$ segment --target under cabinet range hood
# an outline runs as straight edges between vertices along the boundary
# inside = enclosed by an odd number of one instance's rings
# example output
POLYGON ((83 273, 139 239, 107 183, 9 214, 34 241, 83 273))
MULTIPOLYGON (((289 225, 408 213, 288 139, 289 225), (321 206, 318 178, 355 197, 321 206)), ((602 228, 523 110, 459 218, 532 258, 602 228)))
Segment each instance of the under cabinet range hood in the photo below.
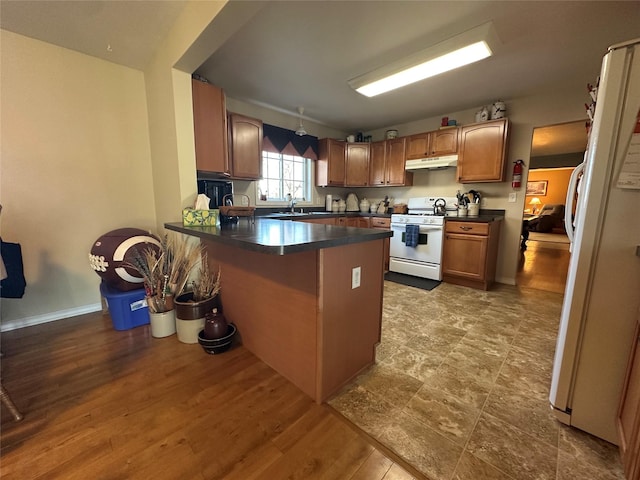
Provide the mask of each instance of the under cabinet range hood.
POLYGON ((419 159, 406 160, 405 170, 432 169, 439 169, 453 167, 457 166, 458 155, 446 155, 448 156, 431 157, 419 159))

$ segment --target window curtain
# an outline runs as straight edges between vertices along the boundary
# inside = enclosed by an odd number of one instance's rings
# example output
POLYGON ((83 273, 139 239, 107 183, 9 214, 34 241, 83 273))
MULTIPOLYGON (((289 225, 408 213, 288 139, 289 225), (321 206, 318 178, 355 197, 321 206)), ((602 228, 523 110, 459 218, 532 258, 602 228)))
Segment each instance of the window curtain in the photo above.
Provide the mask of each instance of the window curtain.
POLYGON ((318 160, 318 138, 310 135, 298 136, 294 131, 287 129, 267 124, 263 124, 263 150, 270 152, 304 157, 314 160, 318 160))

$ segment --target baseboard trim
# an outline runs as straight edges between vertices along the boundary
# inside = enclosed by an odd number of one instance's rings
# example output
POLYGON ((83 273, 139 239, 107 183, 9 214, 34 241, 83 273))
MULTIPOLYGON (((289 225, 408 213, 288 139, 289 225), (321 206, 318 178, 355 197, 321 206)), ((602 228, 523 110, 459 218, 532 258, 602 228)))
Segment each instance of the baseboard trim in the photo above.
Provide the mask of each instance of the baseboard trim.
POLYGON ((0 332, 4 332, 27 327, 46 323, 85 314, 97 312, 102 310, 102 303, 97 303, 80 307, 43 314, 10 321, 0 323, 0 332))
POLYGON ((508 277, 499 277, 495 279, 496 283, 499 283, 509 285, 516 285, 516 282, 514 278, 508 277))

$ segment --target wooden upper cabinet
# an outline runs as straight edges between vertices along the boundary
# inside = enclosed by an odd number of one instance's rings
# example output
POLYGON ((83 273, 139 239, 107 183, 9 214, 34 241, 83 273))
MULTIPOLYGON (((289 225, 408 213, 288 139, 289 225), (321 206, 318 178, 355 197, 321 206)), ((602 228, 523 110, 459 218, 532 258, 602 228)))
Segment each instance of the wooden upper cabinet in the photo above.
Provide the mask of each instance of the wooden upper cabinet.
POLYGON ((370 143, 346 143, 345 166, 345 186, 369 186, 369 161, 370 143))
POLYGON ((447 128, 445 129, 417 134, 406 137, 406 159, 418 159, 443 155, 447 155, 456 154, 458 150, 458 138, 459 132, 458 128, 447 128))
POLYGON ((405 168, 406 158, 406 137, 401 137, 386 141, 386 152, 385 156, 386 162, 386 184, 396 186, 408 186, 413 185, 413 172, 406 172, 405 168))
POLYGON ((371 143, 370 148, 369 171, 369 182, 371 186, 385 185, 387 180, 386 173, 386 155, 387 141, 379 141, 371 143))
POLYGON ((316 163, 316 186, 344 186, 345 180, 345 142, 328 138, 319 140, 319 157, 316 163))
POLYGON ((370 186, 404 186, 413 184, 413 173, 405 171, 405 166, 406 158, 405 153, 406 137, 399 138, 371 143, 369 168, 370 174, 370 186))
POLYGON ((459 128, 446 128, 438 131, 430 132, 430 155, 435 156, 456 154, 458 151, 458 144, 459 128))
POLYGON ((263 121, 234 113, 229 113, 229 120, 230 125, 229 132, 230 139, 231 171, 232 178, 253 180, 261 178, 263 127, 263 121))
POLYGON ((406 137, 406 159, 420 159, 429 156, 430 148, 430 132, 426 132, 417 134, 406 137))
POLYGON ((200 171, 218 173, 228 176, 231 174, 228 156, 226 102, 223 90, 213 85, 192 79, 192 93, 194 124, 194 134, 196 161, 196 168, 200 171))
POLYGON ((463 183, 488 182, 503 182, 505 177, 505 159, 507 154, 508 140, 508 119, 501 119, 480 123, 467 125, 461 128, 459 153, 457 165, 457 172, 458 182, 463 183))

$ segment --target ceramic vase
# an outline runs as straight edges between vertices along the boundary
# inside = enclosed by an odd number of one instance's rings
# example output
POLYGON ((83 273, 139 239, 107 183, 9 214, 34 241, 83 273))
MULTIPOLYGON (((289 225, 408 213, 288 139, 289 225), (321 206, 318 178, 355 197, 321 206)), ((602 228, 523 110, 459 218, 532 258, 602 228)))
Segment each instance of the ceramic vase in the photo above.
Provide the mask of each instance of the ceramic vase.
POLYGON ((150 311, 149 313, 150 319, 151 335, 155 338, 161 338, 170 336, 176 333, 176 323, 175 310, 168 310, 170 311, 154 313, 150 311))
POLYGON ((198 333, 204 328, 205 316, 215 308, 221 310, 218 296, 199 301, 193 301, 193 292, 188 292, 178 296, 175 300, 176 320, 176 328, 179 342, 193 344, 198 343, 198 333))

